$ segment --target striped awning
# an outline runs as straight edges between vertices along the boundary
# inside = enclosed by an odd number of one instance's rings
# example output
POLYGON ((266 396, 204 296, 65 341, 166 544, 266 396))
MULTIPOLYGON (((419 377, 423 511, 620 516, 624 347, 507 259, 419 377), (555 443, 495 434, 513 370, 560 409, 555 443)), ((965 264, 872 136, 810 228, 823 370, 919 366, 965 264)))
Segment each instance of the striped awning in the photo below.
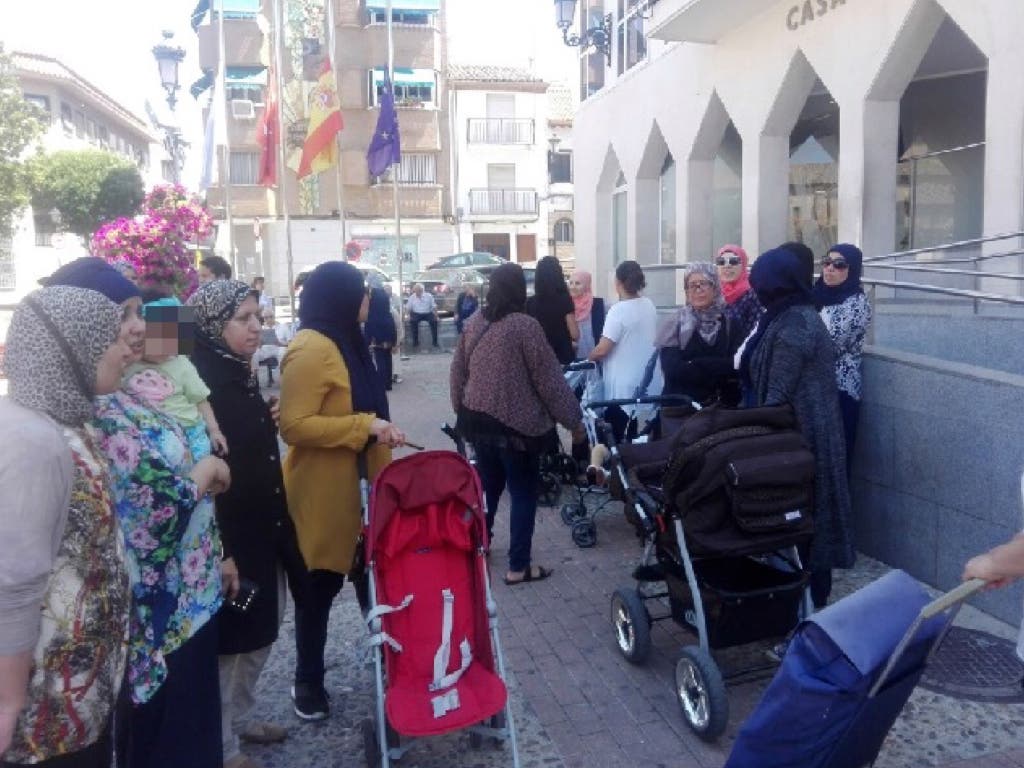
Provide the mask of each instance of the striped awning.
MULTIPOLYGON (((400 68, 395 66, 394 73, 394 83, 397 85, 413 85, 434 86, 436 83, 436 75, 434 70, 428 69, 400 68)), ((373 78, 375 84, 383 82, 385 78, 386 68, 375 68, 373 71, 373 78)))
POLYGON ((267 85, 268 77, 268 72, 266 68, 262 67, 226 67, 226 80, 228 86, 236 87, 261 87, 267 85))
MULTIPOLYGON (((392 5, 393 11, 409 11, 436 12, 440 10, 440 0, 393 0, 392 5)), ((387 3, 383 0, 367 0, 366 4, 367 10, 376 11, 385 11, 387 3)))

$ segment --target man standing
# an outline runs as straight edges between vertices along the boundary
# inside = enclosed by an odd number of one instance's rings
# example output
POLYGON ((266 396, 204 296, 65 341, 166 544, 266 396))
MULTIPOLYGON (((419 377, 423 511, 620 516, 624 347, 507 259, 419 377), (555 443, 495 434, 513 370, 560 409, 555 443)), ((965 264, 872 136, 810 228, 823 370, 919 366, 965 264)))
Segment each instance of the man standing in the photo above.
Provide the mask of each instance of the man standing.
POLYGON ((410 322, 413 347, 419 349, 419 323, 426 320, 430 328, 433 348, 439 349, 438 338, 438 328, 436 304, 433 296, 424 291, 424 286, 418 282, 414 287, 413 291, 406 303, 406 311, 410 322))

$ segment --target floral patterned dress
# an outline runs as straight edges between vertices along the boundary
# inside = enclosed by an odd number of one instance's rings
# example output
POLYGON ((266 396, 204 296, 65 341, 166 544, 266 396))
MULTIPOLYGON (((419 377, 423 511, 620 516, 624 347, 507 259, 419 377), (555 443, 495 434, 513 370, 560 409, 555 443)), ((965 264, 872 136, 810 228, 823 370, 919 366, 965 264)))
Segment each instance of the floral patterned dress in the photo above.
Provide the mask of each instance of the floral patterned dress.
POLYGON ((837 383, 840 390, 859 402, 862 395, 862 354, 867 330, 872 317, 872 310, 865 293, 857 292, 838 304, 823 307, 820 314, 835 344, 837 383))
POLYGON ((197 489, 189 477, 193 462, 186 438, 175 421, 123 391, 97 400, 95 425, 102 435, 100 444, 110 463, 117 516, 127 544, 133 599, 130 627, 128 675, 133 702, 146 702, 155 694, 167 675, 165 656, 177 649, 215 615, 222 602, 220 568, 221 545, 211 498, 197 498, 197 489))
POLYGON ((20 714, 10 747, 2 757, 13 763, 33 763, 80 751, 95 743, 105 730, 123 678, 128 627, 129 584, 121 535, 113 515, 105 463, 88 429, 65 427, 63 431, 70 448, 75 472, 64 532, 41 609, 41 632, 34 654, 27 703, 20 714))

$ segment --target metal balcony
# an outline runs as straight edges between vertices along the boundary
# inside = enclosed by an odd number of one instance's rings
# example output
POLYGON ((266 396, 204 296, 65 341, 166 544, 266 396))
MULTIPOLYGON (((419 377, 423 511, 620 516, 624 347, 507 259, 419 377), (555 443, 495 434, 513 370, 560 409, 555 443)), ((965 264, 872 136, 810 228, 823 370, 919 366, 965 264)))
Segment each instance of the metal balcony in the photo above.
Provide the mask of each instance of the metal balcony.
POLYGON ((467 142, 471 144, 525 145, 531 145, 535 143, 535 126, 533 118, 469 118, 467 122, 467 142))
POLYGON ((538 214, 538 194, 535 189, 517 188, 469 189, 470 215, 516 215, 525 216, 538 214))

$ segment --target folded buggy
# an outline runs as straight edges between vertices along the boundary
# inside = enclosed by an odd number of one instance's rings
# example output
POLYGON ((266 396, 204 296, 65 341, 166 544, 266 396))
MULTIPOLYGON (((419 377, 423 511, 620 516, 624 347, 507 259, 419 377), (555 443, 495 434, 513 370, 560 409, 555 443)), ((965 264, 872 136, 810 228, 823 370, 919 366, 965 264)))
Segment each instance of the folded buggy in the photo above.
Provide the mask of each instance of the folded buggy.
POLYGON ((916 581, 902 571, 894 571, 805 620, 792 638, 781 666, 739 734, 725 768, 860 768, 874 764, 887 735, 953 620, 962 601, 985 584, 979 580, 967 582, 933 602, 916 581))
MULTIPOLYGON (((724 679, 711 651, 787 635, 808 605, 805 574, 796 547, 811 539, 815 460, 798 429, 792 409, 784 406, 733 410, 716 407, 698 410, 661 409, 661 438, 645 444, 611 445, 612 486, 643 545, 643 558, 633 574, 638 586, 617 589, 611 599, 611 617, 619 650, 630 663, 643 664, 651 647, 651 621, 670 619, 696 632, 700 644, 683 647, 675 667, 676 693, 686 721, 703 740, 715 740, 727 726, 729 705, 724 679), (647 607, 652 600, 667 600, 669 612, 652 617, 647 607)), ((766 669, 762 667, 735 672, 729 677, 742 677, 766 669)))
MULTIPOLYGON (((363 723, 364 741, 368 766, 386 766, 403 756, 416 738, 467 730, 475 747, 485 738, 510 742, 513 767, 519 764, 497 628, 496 606, 492 596, 484 553, 487 542, 482 494, 476 472, 466 459, 450 451, 431 451, 394 461, 378 475, 364 509, 365 564, 370 603, 367 615, 374 654, 377 694, 376 717, 363 723)), ((364 498, 368 483, 362 479, 364 498)))

